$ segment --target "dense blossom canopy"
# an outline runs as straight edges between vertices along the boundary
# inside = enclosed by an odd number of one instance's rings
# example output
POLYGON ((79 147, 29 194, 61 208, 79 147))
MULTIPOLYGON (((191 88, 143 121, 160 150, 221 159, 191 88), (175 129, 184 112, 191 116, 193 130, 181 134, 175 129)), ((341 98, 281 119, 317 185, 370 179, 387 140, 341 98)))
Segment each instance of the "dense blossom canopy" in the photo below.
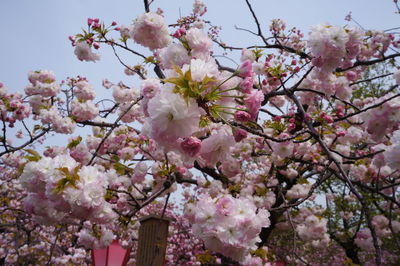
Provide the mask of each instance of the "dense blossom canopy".
POLYGON ((103 87, 109 90, 110 98, 100 99, 102 88, 97 88, 84 76, 62 80, 49 70, 30 71, 24 93, 13 93, 0 82, 0 110, 2 125, 0 140, 0 176, 1 206, 0 264, 13 265, 90 265, 89 249, 106 247, 116 238, 125 247, 133 247, 129 264, 134 264, 140 218, 151 213, 172 218, 166 256, 167 265, 271 265, 280 260, 292 265, 394 265, 400 262, 400 93, 399 34, 394 30, 366 30, 357 26, 315 25, 306 36, 296 28, 288 29, 282 20, 272 20, 267 36, 250 2, 245 0, 257 28, 256 32, 244 29, 260 41, 247 47, 230 47, 219 38, 218 29, 205 19, 207 8, 200 0, 194 1, 192 13, 168 26, 161 9, 151 12, 149 1, 144 0, 146 12, 134 20, 132 25, 106 24, 98 19, 88 18, 88 29, 69 38, 78 60, 95 62, 101 59, 98 49, 109 45, 129 76, 138 82, 134 87, 104 79, 103 87), (241 52, 236 67, 221 64, 216 54, 222 49, 224 57, 235 51, 241 52), (69 135, 66 145, 46 145, 52 133, 69 135), (123 50, 138 57, 137 65, 129 66, 118 53, 123 50), (82 137, 76 133, 78 127, 89 128, 82 137), (179 200, 171 204, 170 195, 180 194, 179 200))

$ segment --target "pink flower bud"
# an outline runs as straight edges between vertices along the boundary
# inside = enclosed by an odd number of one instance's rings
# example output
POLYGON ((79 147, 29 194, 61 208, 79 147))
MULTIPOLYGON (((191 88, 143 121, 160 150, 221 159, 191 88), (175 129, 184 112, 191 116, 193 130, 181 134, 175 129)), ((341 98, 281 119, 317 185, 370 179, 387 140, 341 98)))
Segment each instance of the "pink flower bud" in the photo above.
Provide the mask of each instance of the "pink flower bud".
POLYGON ((201 140, 195 137, 188 137, 190 138, 186 138, 180 145, 182 149, 185 153, 191 157, 193 157, 199 153, 201 148, 201 140))
POLYGON ((102 26, 100 24, 96 22, 96 23, 93 24, 92 27, 94 29, 100 28, 102 26))
POLYGON ((180 27, 173 35, 174 37, 179 38, 184 34, 185 34, 186 30, 184 26, 180 27))
POLYGON ((332 117, 328 115, 326 115, 322 118, 328 123, 333 123, 334 121, 332 117))
POLYGON ((178 29, 174 34, 171 35, 176 38, 180 38, 181 36, 180 32, 179 31, 178 29))
POLYGON ((248 134, 246 130, 239 128, 235 128, 233 131, 233 135, 236 142, 239 142, 247 137, 248 134))
POLYGON ((117 22, 113 21, 111 25, 112 26, 116 26, 117 24, 117 22))
POLYGON ((311 116, 307 113, 305 113, 305 118, 304 116, 305 120, 311 121, 312 120, 311 116))
POLYGON ((92 18, 88 18, 87 21, 87 22, 89 26, 93 24, 94 20, 92 18))
POLYGON ((99 43, 95 42, 93 42, 93 46, 95 49, 99 49, 100 47, 99 43))
POLYGON ((344 131, 340 131, 336 132, 336 134, 337 137, 341 137, 345 136, 346 132, 344 131))
POLYGON ((234 116, 237 121, 242 122, 246 122, 251 120, 251 116, 248 112, 242 111, 237 111, 234 116))
POLYGON ((346 78, 350 81, 354 81, 357 77, 356 73, 353 71, 350 71, 346 72, 346 78))

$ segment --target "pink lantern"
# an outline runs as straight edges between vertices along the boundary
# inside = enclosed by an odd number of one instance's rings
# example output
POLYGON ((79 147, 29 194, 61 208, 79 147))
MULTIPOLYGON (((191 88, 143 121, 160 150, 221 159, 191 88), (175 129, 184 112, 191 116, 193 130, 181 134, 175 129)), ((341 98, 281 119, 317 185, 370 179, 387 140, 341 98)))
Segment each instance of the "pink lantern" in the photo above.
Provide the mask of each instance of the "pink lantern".
POLYGON ((129 256, 131 249, 126 250, 121 247, 117 240, 114 240, 111 244, 111 245, 104 249, 94 250, 92 250, 92 261, 94 266, 125 266, 129 260, 129 256))

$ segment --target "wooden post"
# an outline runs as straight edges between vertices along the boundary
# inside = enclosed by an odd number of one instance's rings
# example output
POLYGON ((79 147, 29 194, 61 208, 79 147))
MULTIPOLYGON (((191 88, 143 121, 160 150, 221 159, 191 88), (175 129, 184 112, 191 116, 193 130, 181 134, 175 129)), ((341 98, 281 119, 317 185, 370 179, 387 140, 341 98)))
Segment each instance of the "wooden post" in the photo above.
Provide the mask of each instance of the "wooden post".
POLYGON ((150 215, 140 219, 139 240, 138 249, 136 257, 136 266, 162 266, 164 265, 167 242, 168 233, 168 229, 169 223, 171 219, 166 218, 162 218, 158 216, 154 215, 150 215))

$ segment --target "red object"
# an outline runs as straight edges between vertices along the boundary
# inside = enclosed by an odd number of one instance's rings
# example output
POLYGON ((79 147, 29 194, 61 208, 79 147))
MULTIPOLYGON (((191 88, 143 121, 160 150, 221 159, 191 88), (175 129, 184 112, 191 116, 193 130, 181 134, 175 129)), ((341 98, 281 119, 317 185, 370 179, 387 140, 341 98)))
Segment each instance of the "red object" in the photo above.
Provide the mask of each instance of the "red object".
POLYGON ((93 265, 96 266, 126 266, 127 263, 129 259, 129 256, 131 249, 126 250, 121 247, 117 240, 114 240, 111 244, 111 245, 104 249, 94 250, 92 250, 92 257, 93 265))

